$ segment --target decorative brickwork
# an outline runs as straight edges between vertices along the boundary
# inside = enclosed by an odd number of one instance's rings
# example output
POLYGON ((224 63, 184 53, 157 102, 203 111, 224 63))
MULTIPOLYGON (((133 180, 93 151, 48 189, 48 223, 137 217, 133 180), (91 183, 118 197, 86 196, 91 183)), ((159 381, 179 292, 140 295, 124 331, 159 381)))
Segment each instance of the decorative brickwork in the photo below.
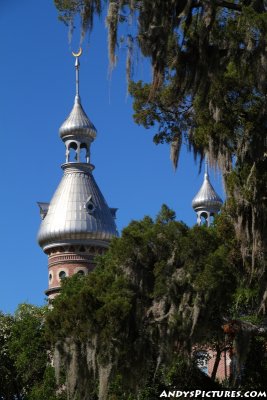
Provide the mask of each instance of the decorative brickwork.
POLYGON ((88 264, 93 262, 94 256, 90 255, 84 255, 73 253, 65 253, 61 254, 58 254, 49 256, 48 260, 48 264, 49 268, 55 265, 64 264, 71 264, 75 262, 88 264))
POLYGON ((48 256, 48 274, 49 286, 46 292, 50 300, 54 298, 58 294, 60 290, 61 281, 66 277, 70 277, 77 273, 81 274, 86 275, 95 268, 95 264, 94 259, 96 255, 102 254, 107 250, 104 248, 99 248, 94 246, 90 247, 78 246, 70 246, 64 247, 59 247, 50 249, 48 256))

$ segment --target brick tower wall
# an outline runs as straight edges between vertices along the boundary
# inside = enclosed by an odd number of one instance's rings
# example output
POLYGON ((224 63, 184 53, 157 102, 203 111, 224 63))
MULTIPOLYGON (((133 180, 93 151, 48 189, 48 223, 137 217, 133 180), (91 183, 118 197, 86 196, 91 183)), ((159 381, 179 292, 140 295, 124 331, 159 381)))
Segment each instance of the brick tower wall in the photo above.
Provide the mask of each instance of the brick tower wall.
POLYGON ((49 299, 53 299, 59 292, 62 279, 66 277, 70 277, 77 273, 81 274, 86 275, 90 272, 95 268, 95 264, 94 259, 96 255, 102 254, 107 250, 104 248, 90 247, 84 248, 83 246, 83 251, 81 251, 81 247, 77 247, 71 246, 72 247, 63 248, 61 247, 51 250, 48 255, 48 280, 49 284, 48 289, 45 293, 48 295, 49 299))

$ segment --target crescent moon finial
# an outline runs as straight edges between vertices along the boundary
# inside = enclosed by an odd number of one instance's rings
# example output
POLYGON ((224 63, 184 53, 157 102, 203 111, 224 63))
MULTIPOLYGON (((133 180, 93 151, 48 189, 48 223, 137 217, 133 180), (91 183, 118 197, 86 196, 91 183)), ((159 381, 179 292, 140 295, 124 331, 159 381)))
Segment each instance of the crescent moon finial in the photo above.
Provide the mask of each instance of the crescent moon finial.
POLYGON ((82 48, 80 47, 79 51, 77 53, 73 52, 72 51, 72 55, 76 58, 75 62, 76 78, 76 95, 75 99, 79 100, 79 65, 80 67, 79 57, 81 56, 82 52, 82 48))
POLYGON ((80 47, 79 51, 77 53, 73 52, 72 53, 73 56, 76 57, 80 57, 82 54, 82 48, 80 47))

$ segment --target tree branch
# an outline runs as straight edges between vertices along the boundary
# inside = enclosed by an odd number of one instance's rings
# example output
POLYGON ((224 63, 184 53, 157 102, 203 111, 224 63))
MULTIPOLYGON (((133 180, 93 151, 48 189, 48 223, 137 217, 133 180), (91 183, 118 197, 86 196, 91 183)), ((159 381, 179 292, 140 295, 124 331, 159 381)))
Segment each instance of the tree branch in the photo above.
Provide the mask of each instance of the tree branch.
MULTIPOLYGON (((239 4, 231 3, 225 0, 216 0, 215 4, 217 7, 221 7, 237 11, 241 12, 242 10, 242 6, 239 4)), ((192 8, 198 8, 203 6, 203 2, 199 1, 197 1, 192 4, 192 8)))
POLYGON ((242 11, 242 6, 238 4, 227 2, 229 1, 221 0, 217 0, 216 3, 217 6, 225 8, 230 9, 237 11, 242 11))
POLYGON ((223 329, 225 333, 234 336, 240 332, 241 330, 256 335, 267 336, 267 325, 256 325, 246 321, 238 320, 232 320, 222 326, 223 329))

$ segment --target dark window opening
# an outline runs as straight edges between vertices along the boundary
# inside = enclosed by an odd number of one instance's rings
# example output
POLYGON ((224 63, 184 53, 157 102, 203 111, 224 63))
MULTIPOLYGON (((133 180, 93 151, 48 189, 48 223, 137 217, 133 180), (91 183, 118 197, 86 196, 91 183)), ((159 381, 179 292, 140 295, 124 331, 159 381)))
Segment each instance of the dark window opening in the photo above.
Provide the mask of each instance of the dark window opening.
POLYGON ((95 208, 95 206, 93 202, 91 201, 89 201, 86 206, 89 213, 92 214, 94 212, 95 208))
POLYGON ((86 163, 87 161, 87 154, 88 156, 87 152, 88 154, 87 145, 84 143, 82 143, 80 147, 80 162, 86 163))
POLYGON ((66 272, 64 271, 60 271, 59 276, 60 279, 62 279, 66 278, 66 272))

